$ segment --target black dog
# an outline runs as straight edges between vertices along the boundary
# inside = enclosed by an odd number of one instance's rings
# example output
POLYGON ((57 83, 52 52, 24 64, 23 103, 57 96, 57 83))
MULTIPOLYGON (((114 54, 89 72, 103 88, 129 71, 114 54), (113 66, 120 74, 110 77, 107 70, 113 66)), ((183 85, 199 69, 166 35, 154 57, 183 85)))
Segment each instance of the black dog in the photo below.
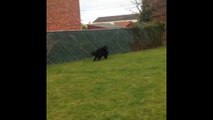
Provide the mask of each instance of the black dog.
POLYGON ((108 50, 109 49, 108 46, 105 45, 105 46, 104 46, 96 50, 96 51, 93 51, 91 54, 92 56, 95 56, 95 58, 92 60, 95 61, 96 59, 99 61, 102 58, 103 55, 106 60, 109 53, 109 50, 108 50), (98 58, 98 59, 97 58, 98 58))

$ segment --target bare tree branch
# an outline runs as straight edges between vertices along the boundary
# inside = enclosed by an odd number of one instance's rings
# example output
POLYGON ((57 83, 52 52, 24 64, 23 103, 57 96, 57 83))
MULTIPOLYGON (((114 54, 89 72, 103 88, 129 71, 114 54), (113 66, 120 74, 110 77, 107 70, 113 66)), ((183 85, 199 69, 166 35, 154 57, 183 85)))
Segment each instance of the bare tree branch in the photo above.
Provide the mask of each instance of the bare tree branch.
POLYGON ((142 11, 139 6, 142 4, 140 3, 136 0, 133 1, 136 1, 132 3, 135 4, 137 9, 138 9, 139 13, 143 12, 142 11))

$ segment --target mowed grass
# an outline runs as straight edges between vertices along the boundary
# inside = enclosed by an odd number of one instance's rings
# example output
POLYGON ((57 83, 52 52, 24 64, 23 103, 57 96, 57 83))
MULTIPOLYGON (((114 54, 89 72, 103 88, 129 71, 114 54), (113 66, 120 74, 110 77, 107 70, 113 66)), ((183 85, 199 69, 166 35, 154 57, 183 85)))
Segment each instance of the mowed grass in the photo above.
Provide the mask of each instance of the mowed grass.
POLYGON ((107 60, 102 59, 98 62, 93 62, 92 58, 79 61, 55 65, 47 65, 47 120, 166 120, 166 46, 147 50, 122 54, 110 55, 107 60))

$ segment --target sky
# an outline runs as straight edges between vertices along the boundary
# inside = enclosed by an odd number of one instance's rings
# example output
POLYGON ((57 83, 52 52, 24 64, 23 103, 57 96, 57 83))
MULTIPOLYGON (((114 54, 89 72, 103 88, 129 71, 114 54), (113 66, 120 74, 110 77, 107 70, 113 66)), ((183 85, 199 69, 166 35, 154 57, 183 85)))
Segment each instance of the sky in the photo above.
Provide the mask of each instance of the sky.
MULTIPOLYGON (((119 15, 128 14, 132 14, 138 12, 138 11, 135 4, 135 0, 79 0, 80 5, 81 23, 86 24, 91 23, 96 19, 99 17, 110 16, 119 15)), ((136 0, 139 2, 142 0, 136 0)))

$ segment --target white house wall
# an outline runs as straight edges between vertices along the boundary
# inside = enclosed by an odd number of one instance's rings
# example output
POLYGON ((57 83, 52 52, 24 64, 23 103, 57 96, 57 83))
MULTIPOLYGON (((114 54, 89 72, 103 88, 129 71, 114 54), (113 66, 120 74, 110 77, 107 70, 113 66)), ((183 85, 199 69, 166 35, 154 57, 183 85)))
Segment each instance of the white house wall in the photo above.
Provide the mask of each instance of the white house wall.
POLYGON ((94 22, 91 24, 95 24, 106 23, 113 24, 113 26, 115 22, 129 22, 127 21, 137 22, 137 20, 135 19, 131 19, 133 20, 125 20, 115 21, 103 22, 94 22))

